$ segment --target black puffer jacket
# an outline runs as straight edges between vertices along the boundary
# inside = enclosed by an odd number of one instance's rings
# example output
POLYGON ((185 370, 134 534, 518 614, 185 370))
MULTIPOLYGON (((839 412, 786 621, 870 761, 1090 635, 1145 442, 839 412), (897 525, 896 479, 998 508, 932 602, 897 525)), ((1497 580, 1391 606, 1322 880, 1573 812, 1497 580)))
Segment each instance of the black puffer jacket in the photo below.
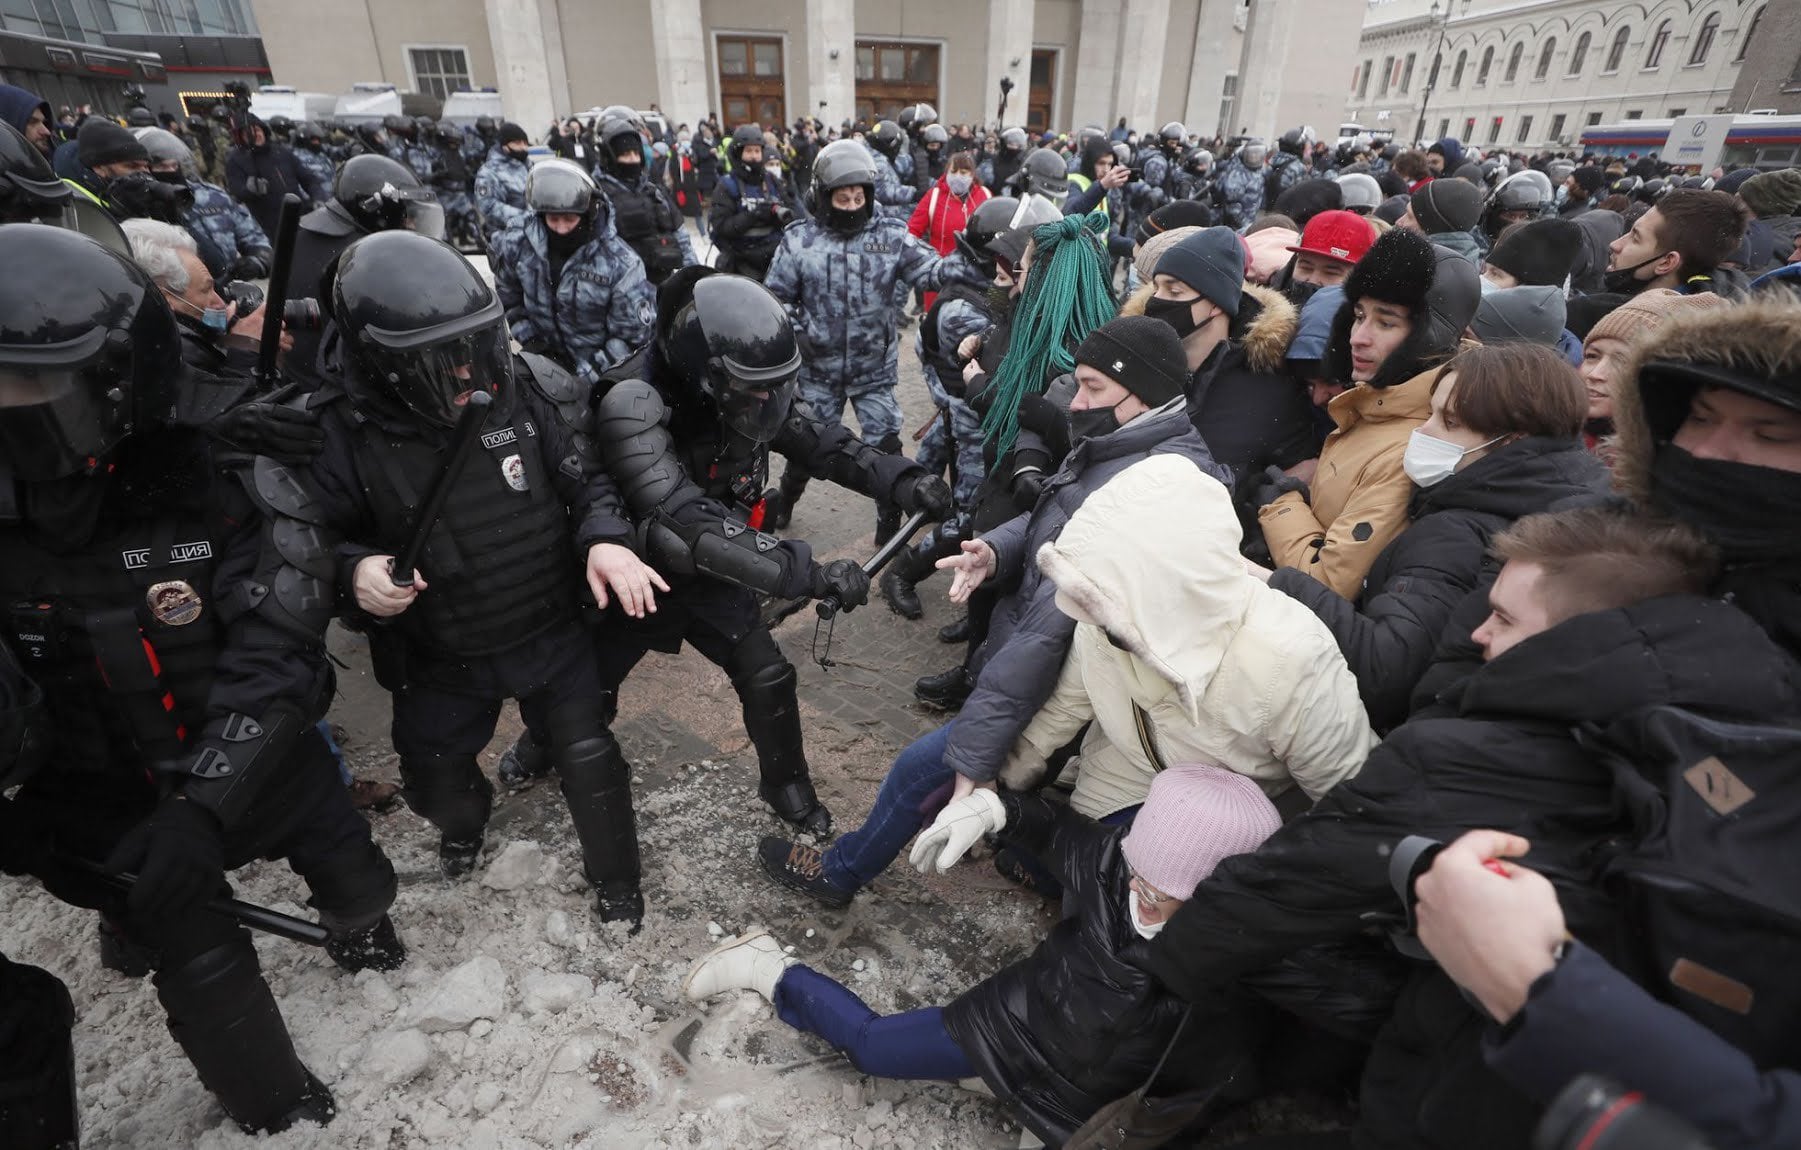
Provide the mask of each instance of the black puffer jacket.
POLYGON ((1498 569, 1487 553, 1492 536, 1520 517, 1544 511, 1571 496, 1607 494, 1609 472, 1579 441, 1529 437, 1502 447, 1431 488, 1416 488, 1409 507, 1410 526, 1378 555, 1354 604, 1300 570, 1286 567, 1273 573, 1269 584, 1307 605, 1332 631, 1358 683, 1372 726, 1381 733, 1406 719, 1409 696, 1425 670, 1457 604, 1474 589, 1488 585, 1498 569))
MULTIPOLYGON (((1001 838, 1041 859, 1064 883, 1061 920, 1029 956, 988 977, 945 1008, 944 1021, 952 1037, 999 1100, 1048 1145, 1059 1148, 1101 1106, 1142 1086, 1173 1036, 1188 1005, 1120 955, 1138 937, 1129 920, 1128 868, 1119 846, 1127 828, 1104 826, 1035 795, 1003 794, 1009 820, 1001 838)), ((1198 1005, 1158 1080, 1156 1096, 1225 1080, 1249 1045, 1252 1016, 1247 1006, 1220 996, 1198 1005)))
MULTIPOLYGON (((1402 837, 1419 834, 1447 842, 1469 829, 1492 828, 1523 836, 1533 844, 1525 861, 1556 884, 1571 933, 1588 942, 1616 937, 1613 904, 1596 893, 1596 879, 1610 841, 1628 829, 1614 799, 1611 772, 1578 746, 1572 731, 1591 724, 1615 747, 1642 745, 1641 718, 1654 705, 1679 705, 1707 718, 1780 722, 1801 717, 1797 668, 1747 615, 1720 601, 1674 596, 1570 620, 1517 645, 1445 689, 1428 717, 1414 717, 1379 747, 1359 774, 1336 787, 1310 811, 1288 823, 1255 853, 1226 860, 1145 949, 1142 960, 1168 987, 1208 1002, 1226 984, 1307 946, 1348 938, 1400 909, 1388 875, 1388 858, 1402 837)), ((1437 974, 1417 976, 1375 1046, 1366 1075, 1360 1145, 1478 1150, 1526 1145, 1535 1113, 1480 1065, 1476 1015, 1437 974)))

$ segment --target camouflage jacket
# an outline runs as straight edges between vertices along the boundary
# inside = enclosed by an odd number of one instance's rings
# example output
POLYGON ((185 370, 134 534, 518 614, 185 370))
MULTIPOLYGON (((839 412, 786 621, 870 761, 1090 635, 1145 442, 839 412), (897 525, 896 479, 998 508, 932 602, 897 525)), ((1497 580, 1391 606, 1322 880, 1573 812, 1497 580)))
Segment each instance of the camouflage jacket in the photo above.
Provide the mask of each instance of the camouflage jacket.
POLYGON ((497 148, 482 166, 475 177, 474 193, 485 236, 491 243, 503 232, 523 222, 527 215, 525 195, 529 164, 525 159, 515 159, 497 148))
POLYGON ((603 198, 596 205, 593 237, 553 273, 547 229, 541 218, 528 213, 523 224, 502 234, 490 248, 490 263, 513 336, 528 351, 538 351, 556 360, 589 384, 653 335, 656 297, 639 258, 617 235, 603 198))
POLYGON ((315 203, 322 204, 332 201, 336 174, 336 168, 331 158, 321 152, 316 152, 306 148, 297 147, 293 149, 308 197, 315 203))
POLYGON ((1263 208, 1265 188, 1265 172, 1263 167, 1250 168, 1235 156, 1221 165, 1216 185, 1226 226, 1241 230, 1252 222, 1263 208))
POLYGON ((873 158, 876 177, 875 198, 883 215, 899 219, 904 224, 911 215, 913 205, 918 195, 917 189, 903 183, 893 163, 886 157, 871 148, 870 153, 873 158))
POLYGON ((215 279, 222 282, 230 278, 230 270, 241 256, 260 249, 266 255, 271 248, 270 240, 247 209, 224 189, 207 182, 189 179, 188 184, 194 195, 194 203, 183 215, 183 224, 196 241, 197 253, 215 279))
POLYGON ((800 377, 843 386, 856 393, 894 386, 897 381, 897 335, 892 293, 897 279, 928 291, 940 287, 948 269, 931 248, 909 234, 905 221, 877 215, 855 234, 839 234, 813 219, 797 220, 786 226, 764 283, 789 311, 804 356, 800 377))

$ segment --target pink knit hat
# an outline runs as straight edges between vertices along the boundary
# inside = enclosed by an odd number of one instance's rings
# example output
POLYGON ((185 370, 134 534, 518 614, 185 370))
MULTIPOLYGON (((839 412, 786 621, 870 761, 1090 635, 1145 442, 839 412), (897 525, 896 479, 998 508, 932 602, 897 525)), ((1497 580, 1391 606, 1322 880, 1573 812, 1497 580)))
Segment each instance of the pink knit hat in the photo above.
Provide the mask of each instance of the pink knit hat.
POLYGON ((1253 851, 1282 825, 1279 813, 1253 780, 1223 768, 1209 765, 1176 766, 1155 775, 1146 800, 1121 845, 1127 864, 1142 880, 1166 895, 1185 901, 1223 858, 1253 851))

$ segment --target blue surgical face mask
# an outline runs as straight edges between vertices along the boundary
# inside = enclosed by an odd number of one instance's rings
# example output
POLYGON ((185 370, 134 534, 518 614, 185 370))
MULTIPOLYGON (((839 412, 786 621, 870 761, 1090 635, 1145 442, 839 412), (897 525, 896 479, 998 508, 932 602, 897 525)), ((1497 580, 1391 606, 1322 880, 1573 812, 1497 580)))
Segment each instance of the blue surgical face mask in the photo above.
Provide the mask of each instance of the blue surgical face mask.
POLYGON ((962 173, 958 173, 946 176, 946 182, 949 189, 953 194, 960 197, 968 194, 972 188, 973 176, 962 173))
POLYGON ((201 316, 201 323, 209 329, 218 332, 223 332, 227 330, 229 321, 229 309, 226 307, 210 308, 203 309, 201 316))

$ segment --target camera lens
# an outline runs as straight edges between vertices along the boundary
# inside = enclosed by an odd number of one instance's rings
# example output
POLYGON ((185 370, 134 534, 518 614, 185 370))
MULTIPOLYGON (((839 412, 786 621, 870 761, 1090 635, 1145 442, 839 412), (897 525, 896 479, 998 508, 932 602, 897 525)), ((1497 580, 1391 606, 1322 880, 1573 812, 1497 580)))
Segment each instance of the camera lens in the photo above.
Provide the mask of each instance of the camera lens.
POLYGON ((316 299, 304 298, 286 301, 283 312, 284 326, 293 329, 311 331, 318 331, 322 326, 321 313, 316 299))
POLYGON ((1583 1075, 1572 1082, 1547 1108, 1533 1141, 1534 1150, 1710 1150, 1707 1142, 1693 1127, 1675 1115, 1646 1101, 1643 1096, 1597 1075, 1583 1075))

